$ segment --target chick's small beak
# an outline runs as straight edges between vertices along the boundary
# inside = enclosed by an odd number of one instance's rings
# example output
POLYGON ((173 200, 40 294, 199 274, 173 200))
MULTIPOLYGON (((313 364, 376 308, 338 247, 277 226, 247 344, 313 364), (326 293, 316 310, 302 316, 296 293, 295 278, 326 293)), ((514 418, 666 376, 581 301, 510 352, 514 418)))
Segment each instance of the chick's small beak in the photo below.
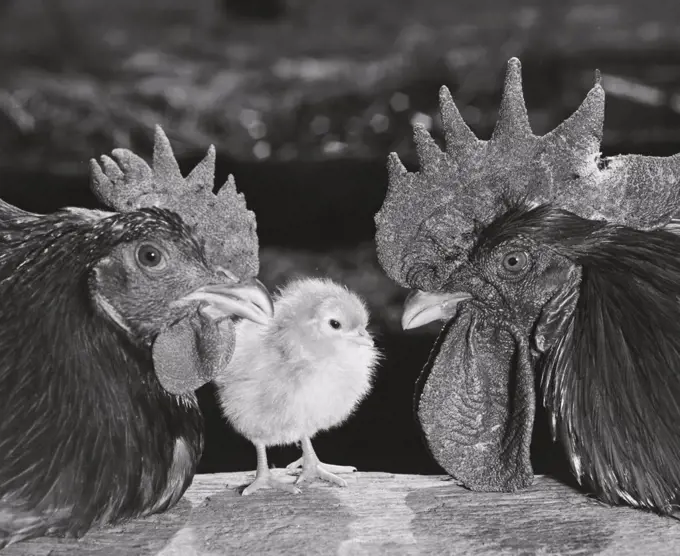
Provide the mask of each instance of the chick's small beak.
POLYGON ((438 293, 424 292, 419 290, 415 290, 410 293, 405 301, 402 317, 402 326, 404 330, 420 327, 436 320, 443 321, 447 321, 454 317, 456 313, 458 303, 472 297, 469 293, 465 292, 443 293, 438 293))
POLYGON ((260 281, 256 279, 234 283, 212 284, 199 288, 183 298, 181 302, 190 302, 197 301, 207 303, 207 308, 203 311, 212 316, 227 318, 234 316, 241 317, 260 324, 267 324, 274 313, 273 301, 268 291, 260 281))
POLYGON ((353 334, 352 339, 355 342, 360 345, 369 346, 374 346, 374 342, 366 329, 362 329, 353 334))

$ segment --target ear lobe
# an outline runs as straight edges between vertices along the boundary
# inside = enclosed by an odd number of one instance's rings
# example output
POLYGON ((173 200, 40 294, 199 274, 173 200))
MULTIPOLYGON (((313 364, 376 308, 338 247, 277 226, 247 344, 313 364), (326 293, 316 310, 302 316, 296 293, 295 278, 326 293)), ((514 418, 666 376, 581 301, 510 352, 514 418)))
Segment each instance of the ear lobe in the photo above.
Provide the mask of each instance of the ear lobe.
POLYGON ((217 321, 211 318, 200 309, 198 311, 184 318, 171 326, 157 337, 152 346, 152 353, 155 373, 161 385, 169 393, 179 395, 192 392, 212 380, 221 367, 227 363, 231 357, 234 347, 233 324, 230 320, 219 326, 217 321))
POLYGON ((533 341, 535 348, 541 353, 545 353, 563 335, 572 316, 579 298, 582 271, 580 267, 572 267, 563 286, 559 289, 542 309, 534 328, 533 341))
POLYGON ((535 407, 534 378, 528 343, 519 339, 507 328, 485 322, 471 309, 466 306, 446 329, 437 353, 429 364, 430 368, 418 402, 418 418, 430 450, 435 460, 451 475, 462 482, 468 489, 482 491, 513 491, 531 486, 533 479, 533 472, 530 461, 530 447, 535 407))

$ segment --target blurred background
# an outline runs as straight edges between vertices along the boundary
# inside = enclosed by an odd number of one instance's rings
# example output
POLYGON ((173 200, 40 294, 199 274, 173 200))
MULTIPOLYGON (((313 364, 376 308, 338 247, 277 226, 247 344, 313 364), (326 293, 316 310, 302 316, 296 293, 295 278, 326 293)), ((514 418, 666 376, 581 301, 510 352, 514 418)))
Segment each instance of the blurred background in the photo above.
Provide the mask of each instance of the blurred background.
MULTIPOLYGON (((321 435, 315 443, 322 461, 390 472, 436 473, 441 471, 428 455, 413 417, 413 387, 438 331, 437 325, 404 334, 398 321, 406 292, 386 279, 377 262, 373 242, 373 216, 380 206, 386 189, 385 156, 395 150, 414 169, 411 124, 422 121, 441 140, 437 102, 439 86, 447 84, 467 122, 481 138, 488 138, 495 123, 505 65, 511 56, 521 57, 529 115, 535 133, 547 133, 578 106, 593 82, 595 68, 600 68, 608 98, 603 154, 629 153, 667 155, 680 152, 680 7, 675 0, 495 0, 0 0, 0 197, 29 211, 48 212, 65 205, 97 207, 88 189, 88 159, 123 146, 150 157, 154 124, 163 125, 185 172, 191 169, 212 142, 218 150, 218 185, 231 173, 257 216, 261 247, 261 280, 272 289, 299 275, 329 276, 362 294, 373 312, 373 330, 386 358, 378 373, 373 394, 343 428, 321 435)), ((255 469, 255 450, 221 421, 211 385, 198 391, 207 422, 207 441, 199 472, 255 469)), ((548 435, 546 417, 539 409, 532 448, 535 472, 561 472, 565 460, 548 435)), ((270 450, 270 462, 280 467, 299 457, 296 447, 270 450)))

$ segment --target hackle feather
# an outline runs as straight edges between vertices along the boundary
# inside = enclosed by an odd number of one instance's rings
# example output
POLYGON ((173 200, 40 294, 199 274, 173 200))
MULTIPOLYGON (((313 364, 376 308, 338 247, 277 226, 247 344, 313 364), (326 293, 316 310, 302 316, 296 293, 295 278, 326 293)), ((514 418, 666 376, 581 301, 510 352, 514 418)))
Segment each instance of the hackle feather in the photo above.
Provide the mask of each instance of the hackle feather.
POLYGON ((605 501, 614 504, 624 503, 671 514, 680 494, 680 438, 677 431, 680 420, 680 245, 680 237, 667 231, 644 232, 622 228, 609 231, 600 240, 574 253, 574 260, 583 266, 583 274, 579 300, 567 332, 547 356, 543 380, 544 403, 555 414, 554 431, 567 451, 575 475, 605 501))

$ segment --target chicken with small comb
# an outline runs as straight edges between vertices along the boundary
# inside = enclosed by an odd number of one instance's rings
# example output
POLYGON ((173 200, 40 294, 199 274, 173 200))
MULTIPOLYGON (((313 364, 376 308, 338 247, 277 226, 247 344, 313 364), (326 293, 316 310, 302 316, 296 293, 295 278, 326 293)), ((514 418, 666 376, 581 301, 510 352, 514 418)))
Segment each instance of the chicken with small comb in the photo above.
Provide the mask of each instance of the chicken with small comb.
POLYGON ((439 94, 446 147, 441 149, 423 126, 415 126, 415 142, 421 169, 409 173, 394 153, 389 157, 389 191, 376 220, 378 256, 390 278, 413 290, 404 307, 403 326, 408 329, 438 320, 444 325, 417 385, 417 415, 431 453, 439 464, 470 489, 482 491, 512 491, 528 487, 533 481, 530 452, 536 400, 535 376, 541 377, 540 400, 549 411, 554 438, 562 443, 577 481, 603 501, 672 515, 680 500, 680 290, 680 239, 676 217, 680 210, 680 155, 661 157, 630 155, 602 157, 600 153, 604 122, 605 92, 598 79, 579 108, 551 132, 539 137, 532 133, 523 96, 520 61, 512 58, 508 65, 498 121, 490 140, 479 140, 464 122, 446 87, 439 94))
POLYGON ((217 369, 228 362, 234 347, 234 318, 266 323, 273 311, 270 295, 255 277, 258 264, 254 217, 236 191, 233 180, 213 195, 214 149, 184 180, 164 132, 157 128, 153 167, 128 150, 116 150, 99 164, 92 162, 92 189, 114 212, 68 208, 46 215, 30 213, 0 201, 0 493, 0 547, 40 535, 81 536, 91 527, 164 511, 176 504, 191 483, 203 448, 203 421, 194 390, 211 380, 217 369))
POLYGON ((288 283, 274 298, 274 317, 264 327, 243 319, 236 326, 236 346, 231 360, 215 377, 220 403, 224 417, 235 429, 255 445, 257 456, 256 479, 242 491, 245 496, 267 486, 298 494, 298 484, 318 478, 343 487, 348 483, 336 474, 356 472, 355 467, 331 465, 320 462, 312 446, 312 438, 318 433, 338 426, 346 420, 369 392, 379 353, 368 330, 369 314, 362 300, 348 289, 329 280, 315 279, 301 279, 288 283), (288 466, 289 472, 302 468, 295 484, 274 477, 268 468, 266 448, 270 446, 286 445, 300 442, 302 449, 302 458, 288 466))

